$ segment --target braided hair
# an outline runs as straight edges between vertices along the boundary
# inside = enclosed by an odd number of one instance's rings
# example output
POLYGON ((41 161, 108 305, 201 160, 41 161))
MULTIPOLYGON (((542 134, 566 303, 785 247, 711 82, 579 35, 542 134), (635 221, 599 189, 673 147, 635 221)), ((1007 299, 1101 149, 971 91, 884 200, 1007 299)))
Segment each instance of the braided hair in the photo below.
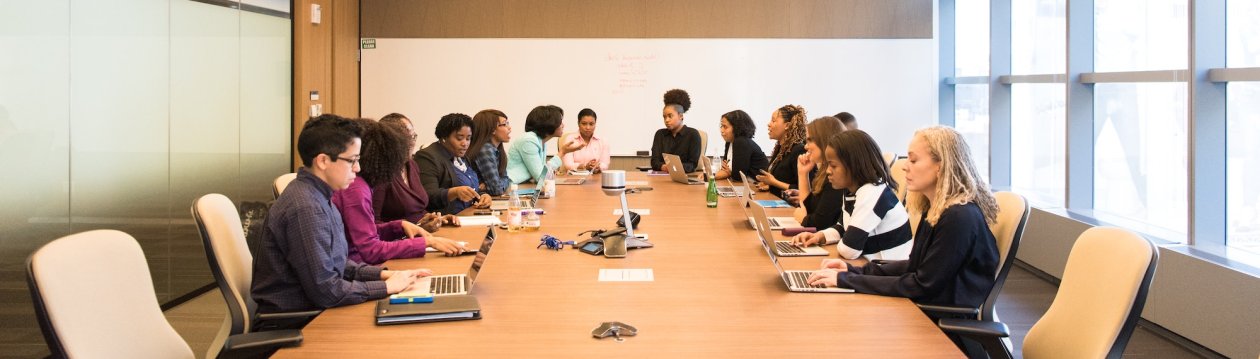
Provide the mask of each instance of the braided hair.
POLYGON ((777 142, 773 151, 773 159, 770 165, 772 168, 784 157, 786 152, 790 152, 792 147, 796 145, 803 145, 806 137, 805 129, 806 117, 806 112, 804 108, 798 105, 785 105, 777 110, 786 127, 783 134, 777 142))

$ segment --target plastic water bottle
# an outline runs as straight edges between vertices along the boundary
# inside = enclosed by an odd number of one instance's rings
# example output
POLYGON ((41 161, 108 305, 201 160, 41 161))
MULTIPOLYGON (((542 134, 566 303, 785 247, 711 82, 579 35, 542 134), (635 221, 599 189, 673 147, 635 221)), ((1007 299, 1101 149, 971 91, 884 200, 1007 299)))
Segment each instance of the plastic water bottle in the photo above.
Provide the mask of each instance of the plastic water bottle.
POLYGON ((526 213, 522 222, 522 227, 524 231, 530 232, 539 230, 541 226, 541 217, 534 208, 530 208, 525 210, 526 213))
POLYGON ((708 180, 706 197, 706 201, 707 207, 712 208, 716 208, 718 203, 718 194, 715 176, 710 176, 708 180))
POLYGON ((555 170, 552 169, 548 163, 546 166, 546 172, 542 186, 542 190, 548 198, 556 198, 556 187, 555 170))
POLYGON ((522 216, 519 195, 517 194, 518 186, 514 183, 509 186, 509 190, 508 216, 507 220, 509 232, 517 232, 521 230, 522 224, 522 216))

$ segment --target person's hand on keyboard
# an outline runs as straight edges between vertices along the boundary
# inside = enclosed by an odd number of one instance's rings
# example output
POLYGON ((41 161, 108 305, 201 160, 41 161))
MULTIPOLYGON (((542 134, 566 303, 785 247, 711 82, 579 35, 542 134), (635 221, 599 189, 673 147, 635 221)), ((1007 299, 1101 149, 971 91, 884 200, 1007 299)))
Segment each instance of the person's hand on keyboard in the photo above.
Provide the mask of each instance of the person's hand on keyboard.
POLYGON ((835 269, 829 268, 827 269, 822 269, 812 272, 808 279, 808 283, 812 286, 837 287, 837 280, 838 274, 842 271, 835 269))
POLYGON ((800 233, 793 237, 791 241, 792 244, 799 247, 802 247, 814 245, 820 243, 824 240, 824 236, 822 232, 818 232, 810 233, 806 232, 804 233, 800 233))
POLYGON ((823 269, 836 269, 842 271, 847 271, 848 267, 848 263, 841 259, 823 259, 821 267, 823 269))

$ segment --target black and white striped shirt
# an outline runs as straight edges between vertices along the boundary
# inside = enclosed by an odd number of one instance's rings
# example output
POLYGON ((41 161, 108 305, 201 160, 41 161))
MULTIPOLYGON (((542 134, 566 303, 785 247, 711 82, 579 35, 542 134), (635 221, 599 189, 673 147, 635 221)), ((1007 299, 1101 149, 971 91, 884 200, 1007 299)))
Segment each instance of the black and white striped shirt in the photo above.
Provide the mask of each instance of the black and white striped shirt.
POLYGON ((850 192, 846 189, 842 189, 844 202, 840 221, 833 226, 822 231, 828 244, 837 243, 837 252, 842 258, 853 259, 864 254, 876 253, 902 245, 911 239, 911 232, 906 211, 891 188, 885 184, 864 184, 855 192, 850 192))

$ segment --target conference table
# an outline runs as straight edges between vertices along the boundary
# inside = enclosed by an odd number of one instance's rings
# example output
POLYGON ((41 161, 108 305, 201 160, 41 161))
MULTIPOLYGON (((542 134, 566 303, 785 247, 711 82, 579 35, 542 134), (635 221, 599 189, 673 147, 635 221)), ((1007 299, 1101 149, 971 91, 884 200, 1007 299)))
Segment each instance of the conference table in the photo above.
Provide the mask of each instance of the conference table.
MULTIPOLYGON (((303 329, 304 343, 276 352, 277 358, 342 357, 645 357, 654 355, 697 357, 871 357, 958 358, 964 355, 908 299, 849 293, 794 293, 787 290, 747 220, 738 198, 721 198, 716 208, 705 207, 706 186, 674 183, 668 177, 627 172, 628 187, 645 186, 652 190, 626 195, 631 209, 649 209, 636 233, 646 233, 655 248, 630 250, 626 258, 594 256, 567 247, 560 251, 537 247, 543 234, 580 242, 579 231, 614 228, 620 200, 601 191, 597 174, 580 185, 558 185, 556 197, 537 200, 537 207, 545 210, 539 232, 511 232, 496 228, 499 235, 470 293, 479 299, 483 319, 475 320, 377 326, 374 321, 375 302, 328 309, 303 329), (652 269, 653 281, 619 282, 598 280, 600 269, 652 269), (605 321, 619 321, 638 328, 637 336, 597 339, 590 332, 605 321)), ((389 269, 429 268, 438 274, 466 273, 474 256, 447 257, 431 254, 423 258, 387 261, 389 269)), ((468 226, 443 228, 434 235, 465 241, 475 249, 488 229, 468 226)), ((779 260, 786 270, 817 269, 823 257, 794 257, 779 260)), ((772 209, 771 216, 790 216, 790 209, 772 209)), ((832 245, 830 258, 837 257, 832 245)))

